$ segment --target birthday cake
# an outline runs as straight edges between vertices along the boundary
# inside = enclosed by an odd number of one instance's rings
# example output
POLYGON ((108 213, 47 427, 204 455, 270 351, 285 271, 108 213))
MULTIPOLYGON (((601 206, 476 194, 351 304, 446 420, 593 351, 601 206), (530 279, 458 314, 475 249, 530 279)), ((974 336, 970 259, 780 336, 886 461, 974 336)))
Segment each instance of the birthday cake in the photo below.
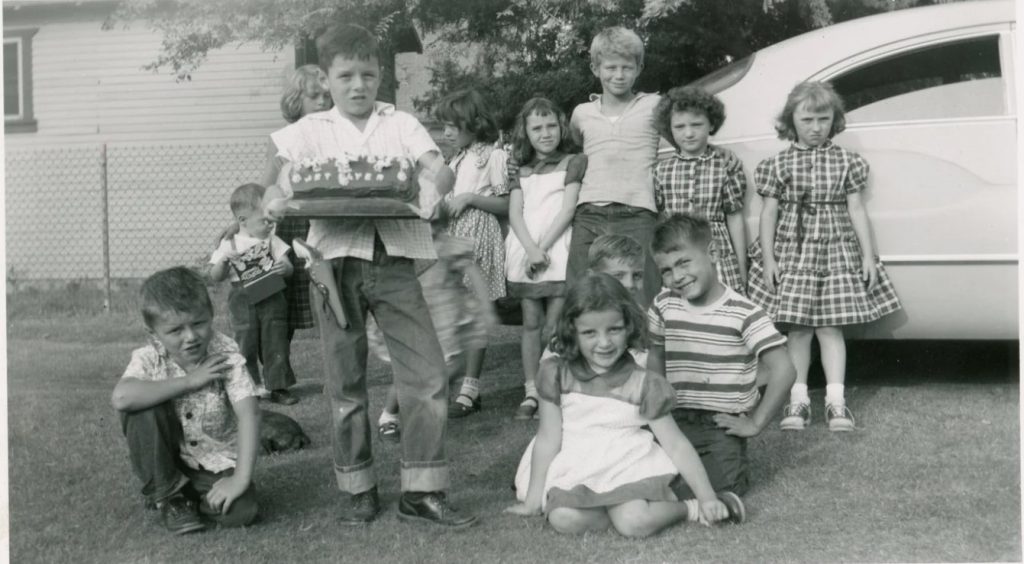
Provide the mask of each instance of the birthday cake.
POLYGON ((409 159, 398 157, 389 157, 343 153, 336 157, 303 160, 297 163, 290 176, 292 188, 294 194, 289 215, 313 218, 354 217, 370 217, 411 218, 418 217, 408 204, 417 204, 419 192, 414 176, 415 166, 409 159))

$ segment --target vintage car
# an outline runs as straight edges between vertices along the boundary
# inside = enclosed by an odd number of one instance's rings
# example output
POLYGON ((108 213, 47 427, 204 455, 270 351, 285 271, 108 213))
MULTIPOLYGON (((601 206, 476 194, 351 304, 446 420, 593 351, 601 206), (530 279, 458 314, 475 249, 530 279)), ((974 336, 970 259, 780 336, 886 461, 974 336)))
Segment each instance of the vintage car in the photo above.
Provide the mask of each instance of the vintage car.
POLYGON ((863 155, 872 166, 866 197, 878 249, 905 308, 902 312, 849 332, 850 337, 913 339, 1019 339, 1017 147, 1017 106, 1014 69, 1014 2, 1008 1, 963 2, 889 12, 833 25, 780 42, 707 75, 694 83, 718 95, 726 106, 727 119, 712 142, 735 151, 743 161, 748 177, 748 238, 756 238, 760 203, 752 177, 758 162, 786 147, 773 126, 790 89, 801 80, 830 81, 845 100, 848 127, 835 141, 863 155))

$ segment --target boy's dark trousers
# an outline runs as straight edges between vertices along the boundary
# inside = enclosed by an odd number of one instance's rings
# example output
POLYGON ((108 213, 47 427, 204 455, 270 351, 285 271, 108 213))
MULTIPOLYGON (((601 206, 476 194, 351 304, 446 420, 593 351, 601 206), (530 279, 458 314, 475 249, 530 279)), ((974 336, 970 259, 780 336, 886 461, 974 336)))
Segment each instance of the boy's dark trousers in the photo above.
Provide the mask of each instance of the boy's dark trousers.
POLYGON ((245 357, 248 371, 256 384, 262 383, 267 390, 282 390, 296 383, 289 361, 288 311, 285 292, 279 292, 253 305, 246 296, 240 283, 233 283, 228 296, 229 316, 241 354, 245 357))
POLYGON ((198 501, 200 511, 204 516, 223 526, 230 527, 244 526, 252 523, 258 512, 255 490, 252 484, 232 505, 227 514, 220 514, 206 504, 204 496, 219 479, 233 474, 233 469, 218 473, 189 468, 180 458, 180 445, 183 433, 172 400, 147 409, 131 412, 119 412, 122 428, 127 441, 133 471, 143 484, 142 492, 148 503, 157 503, 180 491, 198 501))
MULTIPOLYGON (((713 418, 719 412, 693 409, 674 409, 671 414, 681 430, 700 456, 712 486, 716 492, 729 491, 741 496, 747 492, 749 487, 747 449, 747 439, 726 434, 725 429, 718 427, 713 418)), ((685 481, 680 480, 673 488, 679 500, 693 499, 695 495, 685 481)))
POLYGON ((661 288, 661 276, 654 262, 650 250, 657 214, 650 210, 619 203, 613 203, 601 206, 584 202, 576 208, 573 220, 566 279, 570 285, 588 270, 588 251, 595 238, 605 234, 616 234, 629 236, 637 241, 645 251, 644 271, 644 285, 645 307, 651 303, 661 288))
POLYGON ((340 329, 319 291, 311 292, 323 347, 326 387, 331 403, 333 461, 339 490, 352 494, 367 491, 377 485, 372 449, 366 377, 368 348, 365 324, 368 310, 372 311, 388 347, 400 409, 402 433, 401 491, 430 492, 448 490, 449 480, 444 441, 447 419, 447 382, 444 359, 411 258, 388 256, 382 242, 376 237, 372 261, 348 257, 330 259, 349 328, 340 329))

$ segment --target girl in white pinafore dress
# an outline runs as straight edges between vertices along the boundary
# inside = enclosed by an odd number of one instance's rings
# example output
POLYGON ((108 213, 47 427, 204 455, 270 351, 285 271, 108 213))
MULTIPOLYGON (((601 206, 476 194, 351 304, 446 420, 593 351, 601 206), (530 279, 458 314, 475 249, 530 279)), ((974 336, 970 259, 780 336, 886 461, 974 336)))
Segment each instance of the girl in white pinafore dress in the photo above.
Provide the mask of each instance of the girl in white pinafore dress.
POLYGON ((517 117, 513 137, 513 155, 519 166, 517 179, 510 187, 509 215, 510 231, 505 241, 506 273, 509 296, 519 298, 522 304, 523 332, 521 350, 525 384, 525 398, 516 411, 515 419, 532 419, 536 417, 538 403, 535 379, 543 348, 551 336, 562 305, 572 221, 582 178, 587 162, 585 154, 572 155, 565 152, 570 143, 566 116, 556 105, 544 98, 533 98, 527 102, 517 117))
POLYGON ((738 496, 726 493, 720 499, 714 492, 699 457, 670 415, 675 393, 666 379, 637 365, 627 349, 646 347, 644 315, 630 294, 617 280, 604 273, 589 273, 571 287, 551 345, 560 356, 544 360, 536 380, 540 397, 540 426, 536 437, 527 448, 514 479, 519 503, 507 511, 522 515, 545 514, 552 527, 563 534, 606 529, 610 526, 625 536, 648 536, 682 520, 712 522, 725 519, 742 522, 745 510, 738 496), (699 498, 678 502, 671 486, 681 475, 699 498))

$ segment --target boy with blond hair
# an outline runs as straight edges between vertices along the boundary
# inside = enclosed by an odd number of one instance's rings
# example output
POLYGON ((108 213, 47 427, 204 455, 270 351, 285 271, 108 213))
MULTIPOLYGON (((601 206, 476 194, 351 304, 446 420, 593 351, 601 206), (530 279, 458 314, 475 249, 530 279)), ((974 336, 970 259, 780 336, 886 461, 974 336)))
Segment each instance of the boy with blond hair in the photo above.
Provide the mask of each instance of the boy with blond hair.
MULTIPOLYGON (((643 68, 644 46, 642 39, 633 31, 622 27, 610 27, 599 32, 592 41, 590 52, 592 73, 600 81, 602 93, 590 95, 590 101, 576 106, 570 119, 570 129, 573 139, 588 157, 588 168, 583 178, 573 223, 566 280, 569 284, 586 271, 588 250, 598 236, 608 233, 631 236, 645 248, 643 306, 648 305, 661 288, 657 269, 648 250, 657 216, 653 178, 662 138, 655 125, 654 112, 662 97, 656 93, 635 92, 634 86, 643 68)), ((736 158, 727 156, 729 162, 736 158)))

